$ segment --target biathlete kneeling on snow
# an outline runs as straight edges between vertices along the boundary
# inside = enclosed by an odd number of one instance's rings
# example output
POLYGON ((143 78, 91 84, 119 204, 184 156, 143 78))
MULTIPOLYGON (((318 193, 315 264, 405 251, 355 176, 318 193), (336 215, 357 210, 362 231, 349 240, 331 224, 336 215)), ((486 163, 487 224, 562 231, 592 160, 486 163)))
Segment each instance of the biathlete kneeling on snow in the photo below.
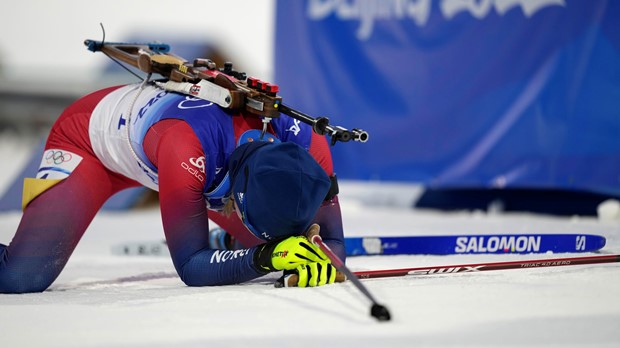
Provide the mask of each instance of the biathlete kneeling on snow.
POLYGON ((271 120, 264 135, 261 118, 240 112, 233 113, 207 101, 163 90, 151 83, 107 88, 82 97, 63 112, 51 129, 36 178, 25 179, 23 216, 12 241, 7 245, 0 244, 0 293, 41 292, 48 288, 59 275, 93 218, 108 198, 121 190, 142 185, 159 192, 159 200, 165 236, 175 268, 184 283, 191 286, 223 285, 244 282, 274 271, 293 272, 299 274, 299 286, 317 286, 335 282, 336 271, 325 254, 302 235, 313 222, 320 225, 322 239, 341 259, 345 259, 343 228, 330 150, 327 140, 313 132, 311 127, 285 115, 271 120), (226 256, 209 244, 209 219, 227 231, 241 248, 226 256))

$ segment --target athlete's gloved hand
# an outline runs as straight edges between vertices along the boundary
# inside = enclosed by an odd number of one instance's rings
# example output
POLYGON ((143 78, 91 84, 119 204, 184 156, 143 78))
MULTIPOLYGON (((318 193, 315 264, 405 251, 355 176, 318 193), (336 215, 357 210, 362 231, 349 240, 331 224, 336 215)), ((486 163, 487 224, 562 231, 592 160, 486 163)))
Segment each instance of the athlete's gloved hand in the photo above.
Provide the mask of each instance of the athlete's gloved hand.
POLYGON ((293 270, 300 266, 306 265, 311 263, 324 262, 329 262, 328 258, 318 247, 314 245, 304 236, 293 236, 282 240, 269 242, 262 245, 258 246, 254 254, 254 266, 259 270, 264 272, 284 270, 293 270))
POLYGON ((304 265, 298 266, 295 271, 298 276, 297 287, 315 287, 334 283, 336 280, 336 268, 329 262, 314 262, 304 265))

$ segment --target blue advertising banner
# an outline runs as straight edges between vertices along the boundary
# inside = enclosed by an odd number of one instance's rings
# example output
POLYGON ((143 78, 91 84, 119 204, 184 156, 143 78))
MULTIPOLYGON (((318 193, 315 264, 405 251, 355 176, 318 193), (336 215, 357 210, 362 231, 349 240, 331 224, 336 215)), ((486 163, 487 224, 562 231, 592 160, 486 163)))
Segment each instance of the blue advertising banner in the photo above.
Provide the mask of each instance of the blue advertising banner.
POLYGON ((588 191, 620 196, 620 24, 620 1, 606 0, 348 0, 281 1, 277 2, 275 58, 276 80, 286 103, 314 116, 328 116, 333 124, 367 130, 370 135, 368 143, 337 144, 333 149, 336 171, 340 178, 418 182, 434 188, 455 187, 490 188, 544 188, 588 191))

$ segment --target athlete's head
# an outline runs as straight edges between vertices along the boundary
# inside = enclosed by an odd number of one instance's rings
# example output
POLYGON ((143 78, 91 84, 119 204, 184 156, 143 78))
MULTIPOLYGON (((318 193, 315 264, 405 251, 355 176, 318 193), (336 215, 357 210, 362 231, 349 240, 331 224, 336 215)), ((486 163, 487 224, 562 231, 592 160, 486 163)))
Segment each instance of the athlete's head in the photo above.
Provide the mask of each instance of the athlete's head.
POLYGON ((266 241, 292 235, 302 234, 310 224, 327 194, 331 184, 330 179, 322 168, 307 151, 298 145, 290 142, 276 143, 264 141, 254 141, 239 146, 230 156, 229 169, 231 177, 232 193, 237 209, 243 222, 256 237, 266 241))

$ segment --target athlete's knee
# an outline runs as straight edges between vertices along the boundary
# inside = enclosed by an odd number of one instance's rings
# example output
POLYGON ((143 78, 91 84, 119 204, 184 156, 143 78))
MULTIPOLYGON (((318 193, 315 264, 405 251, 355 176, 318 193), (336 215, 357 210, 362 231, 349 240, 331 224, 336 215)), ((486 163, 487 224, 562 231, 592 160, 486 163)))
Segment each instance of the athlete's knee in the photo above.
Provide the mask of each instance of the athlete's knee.
POLYGON ((22 293, 26 293, 41 292, 47 289, 53 281, 55 277, 51 277, 47 275, 41 275, 35 276, 30 272, 23 272, 28 267, 14 267, 10 264, 8 255, 5 245, 0 244, 0 293, 13 293, 17 294, 22 293))
POLYGON ((47 281, 41 278, 19 272, 13 272, 0 269, 0 293, 10 294, 11 293, 15 294, 30 293, 43 292, 50 286, 53 281, 47 281))

